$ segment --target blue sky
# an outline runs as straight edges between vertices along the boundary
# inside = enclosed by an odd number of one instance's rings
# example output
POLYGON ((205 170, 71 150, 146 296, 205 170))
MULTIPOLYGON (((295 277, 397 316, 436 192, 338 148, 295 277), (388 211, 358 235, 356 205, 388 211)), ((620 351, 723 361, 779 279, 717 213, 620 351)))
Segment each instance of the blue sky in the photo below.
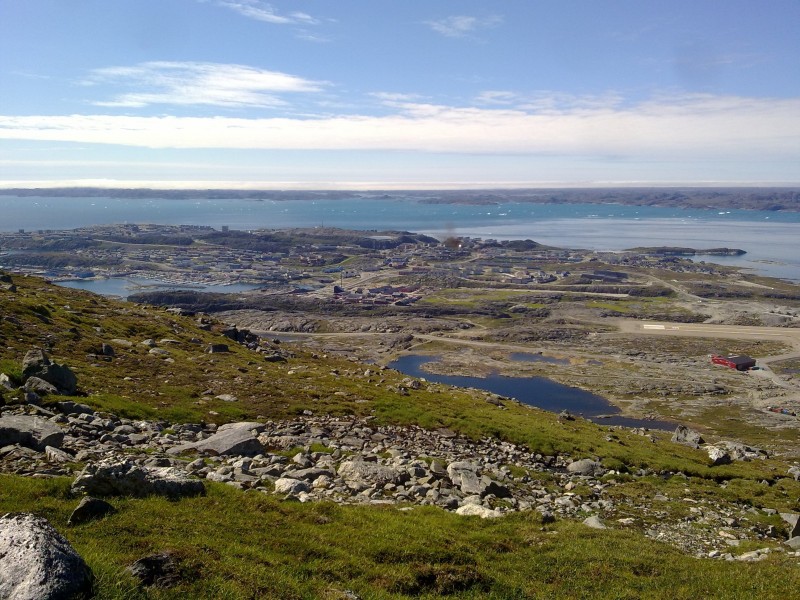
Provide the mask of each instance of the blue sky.
POLYGON ((633 0, 284 0, 0 0, 0 186, 105 185, 184 187, 387 188, 637 184, 800 184, 800 0, 675 0, 664 2, 633 0))

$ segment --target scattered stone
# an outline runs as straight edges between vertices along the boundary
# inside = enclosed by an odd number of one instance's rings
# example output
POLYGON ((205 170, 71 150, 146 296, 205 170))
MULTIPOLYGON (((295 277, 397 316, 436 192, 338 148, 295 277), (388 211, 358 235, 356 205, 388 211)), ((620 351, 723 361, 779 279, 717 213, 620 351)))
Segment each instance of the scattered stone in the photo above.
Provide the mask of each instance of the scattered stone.
POLYGON ((215 395, 215 399, 220 400, 226 402, 237 402, 238 398, 234 395, 230 394, 221 394, 216 396, 215 395))
POLYGON ((76 525, 88 522, 116 512, 116 509, 109 503, 104 500, 89 496, 85 496, 80 502, 76 508, 74 509, 67 522, 68 525, 76 525))
POLYGON ((60 535, 45 518, 26 513, 17 513, 0 516, 0 555, 2 562, 0 573, 0 598, 18 600, 61 600, 91 594, 93 576, 90 569, 65 538, 60 535))

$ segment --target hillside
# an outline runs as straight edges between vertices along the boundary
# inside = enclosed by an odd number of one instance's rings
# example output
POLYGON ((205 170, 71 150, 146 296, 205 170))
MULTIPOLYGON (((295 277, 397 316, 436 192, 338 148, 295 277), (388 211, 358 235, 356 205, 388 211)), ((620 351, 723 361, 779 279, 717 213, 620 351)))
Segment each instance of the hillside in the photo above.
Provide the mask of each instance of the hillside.
POLYGON ((75 546, 94 572, 97 598, 173 598, 630 597, 791 597, 800 583, 799 552, 784 543, 794 528, 779 514, 800 512, 800 487, 790 463, 746 447, 729 446, 730 464, 712 465, 707 451, 670 441, 668 433, 599 426, 579 418, 561 417, 476 390, 459 390, 406 377, 397 372, 260 338, 204 316, 115 301, 54 286, 33 276, 4 275, 0 287, 0 372, 8 376, 0 392, 0 439, 5 419, 39 417, 55 430, 55 451, 21 439, 0 443, 0 513, 26 511, 42 515, 75 546), (103 493, 116 512, 69 528, 65 524, 87 486, 72 485, 77 473, 89 477, 111 463, 150 476, 165 468, 196 491, 171 497, 134 488, 103 493), (69 395, 24 391, 24 359, 34 347, 75 374, 78 387, 69 395), (140 586, 124 567, 153 553, 167 553, 174 566, 162 586, 140 586))

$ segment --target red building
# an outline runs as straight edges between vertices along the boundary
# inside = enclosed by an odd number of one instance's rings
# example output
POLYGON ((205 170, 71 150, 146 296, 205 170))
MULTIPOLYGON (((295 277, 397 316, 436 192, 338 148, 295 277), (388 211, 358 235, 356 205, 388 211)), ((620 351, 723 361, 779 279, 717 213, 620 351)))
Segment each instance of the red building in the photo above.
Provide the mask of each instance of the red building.
POLYGON ((756 364, 756 360, 750 357, 743 355, 732 355, 726 356, 712 355, 711 359, 712 363, 722 365, 741 371, 745 371, 755 366, 756 364))

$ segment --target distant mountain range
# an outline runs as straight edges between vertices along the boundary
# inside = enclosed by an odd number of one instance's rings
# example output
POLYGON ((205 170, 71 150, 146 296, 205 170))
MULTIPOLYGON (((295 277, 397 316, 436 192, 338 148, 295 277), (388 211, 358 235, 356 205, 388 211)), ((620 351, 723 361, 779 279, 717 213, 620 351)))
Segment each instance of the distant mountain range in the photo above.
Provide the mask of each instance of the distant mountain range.
POLYGON ((140 199, 158 198, 163 199, 251 199, 255 201, 274 200, 329 200, 373 197, 382 199, 401 198, 415 198, 424 203, 494 205, 515 202, 550 204, 612 204, 707 209, 735 209, 800 212, 800 188, 733 187, 615 188, 456 190, 362 191, 326 190, 313 191, 213 189, 199 190, 177 190, 171 189, 70 187, 66 188, 26 188, 0 189, 0 196, 73 197, 102 197, 140 199))

